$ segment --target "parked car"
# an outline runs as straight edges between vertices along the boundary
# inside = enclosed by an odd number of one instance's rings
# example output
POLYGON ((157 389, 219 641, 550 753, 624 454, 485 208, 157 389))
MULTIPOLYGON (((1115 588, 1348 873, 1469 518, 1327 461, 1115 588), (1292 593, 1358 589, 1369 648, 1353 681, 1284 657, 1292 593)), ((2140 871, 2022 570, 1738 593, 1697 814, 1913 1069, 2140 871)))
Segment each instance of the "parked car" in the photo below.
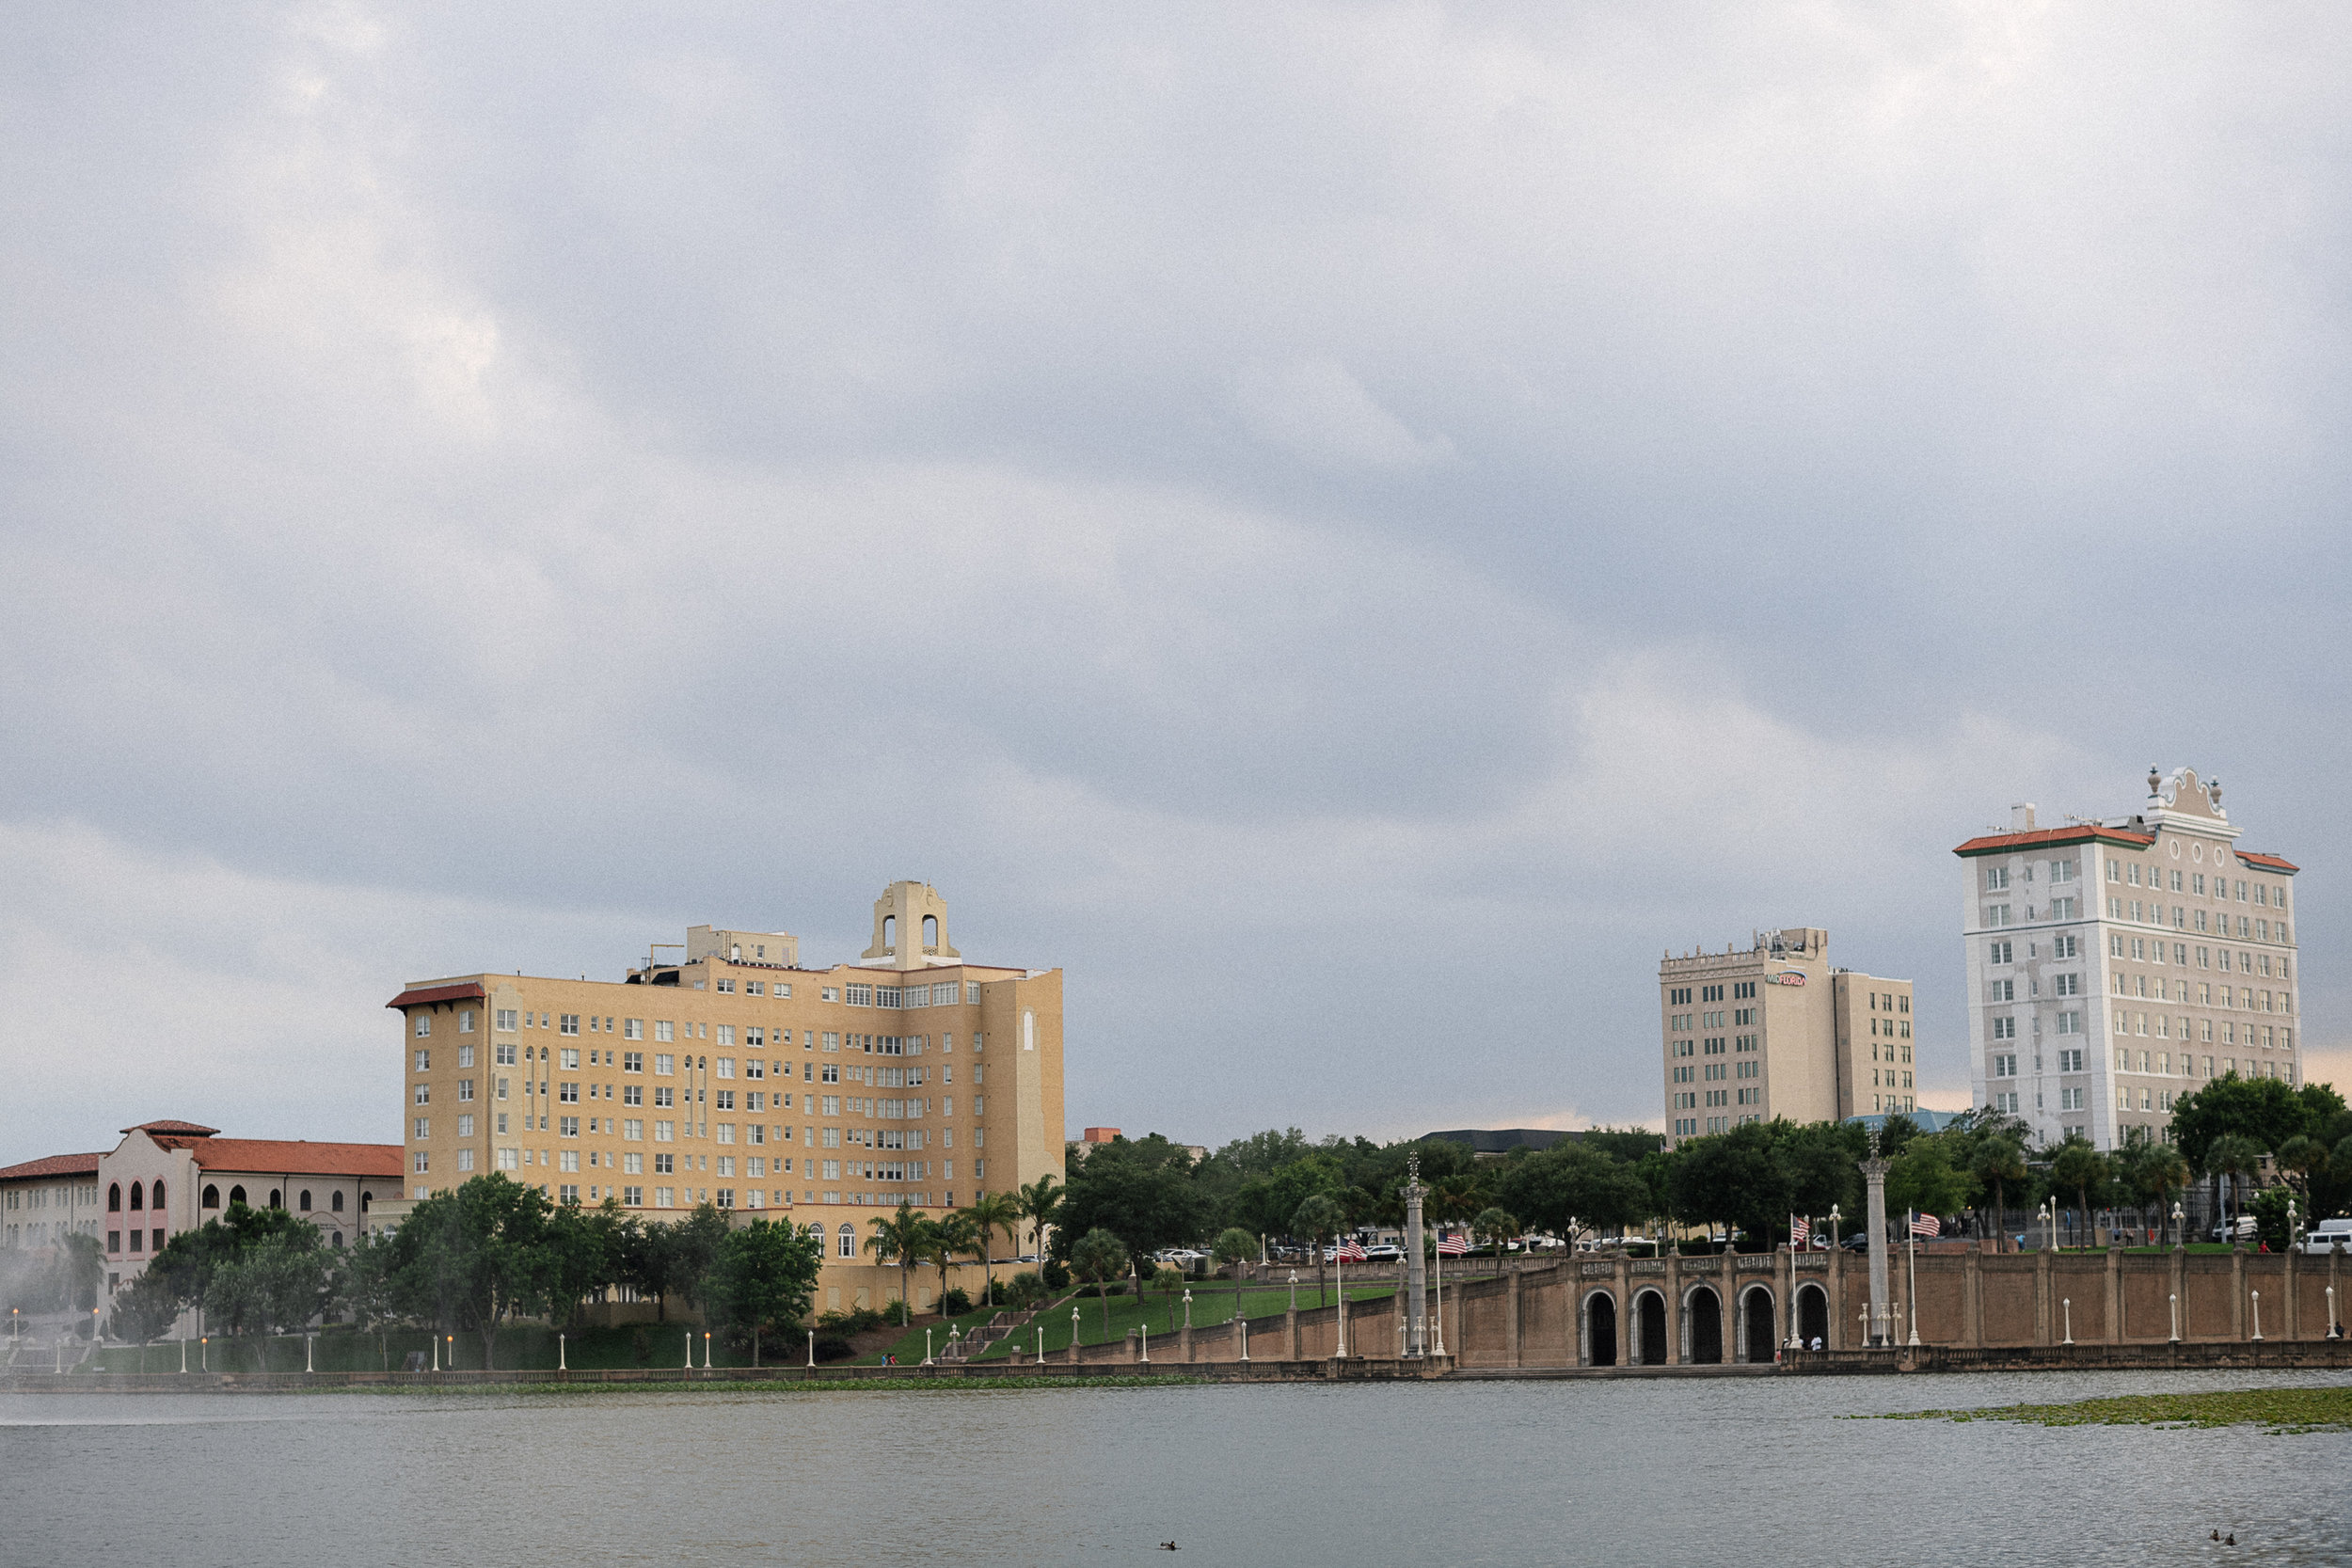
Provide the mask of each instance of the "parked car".
POLYGON ((2233 1221, 2218 1222, 2213 1228, 2212 1238, 2216 1243, 2250 1242, 2257 1238, 2258 1228, 2255 1217, 2249 1214, 2240 1214, 2233 1221))
POLYGON ((1392 1262, 1402 1260, 1404 1254, 1399 1246, 1384 1243, 1371 1247, 1366 1250, 1366 1260, 1370 1262, 1392 1262))
POLYGON ((2322 1219, 2304 1235, 2299 1244, 2304 1253, 2327 1253, 2339 1244, 2352 1252, 2352 1218, 2338 1218, 2322 1219))

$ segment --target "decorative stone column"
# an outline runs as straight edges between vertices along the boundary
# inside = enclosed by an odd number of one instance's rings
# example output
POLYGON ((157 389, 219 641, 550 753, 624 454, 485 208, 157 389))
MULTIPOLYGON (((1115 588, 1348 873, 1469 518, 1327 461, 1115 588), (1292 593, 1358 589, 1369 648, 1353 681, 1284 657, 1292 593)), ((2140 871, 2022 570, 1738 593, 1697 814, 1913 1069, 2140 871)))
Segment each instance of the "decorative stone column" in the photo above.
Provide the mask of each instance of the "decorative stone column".
POLYGON ((1869 1157, 1859 1164, 1867 1183, 1867 1221, 1869 1227, 1869 1262, 1868 1344, 1879 1345, 1886 1342, 1887 1324, 1881 1315, 1890 1302, 1886 1237, 1884 1180, 1892 1163, 1879 1155, 1879 1132, 1873 1129, 1868 1135, 1869 1157))
POLYGON ((2106 1256, 2106 1338, 2108 1343, 2122 1344, 2126 1338, 2122 1319, 2124 1295, 2122 1281, 2122 1248, 2120 1242, 2110 1240, 2106 1256))
POLYGON ((1426 1328, 1427 1301, 1422 1204, 1426 1190, 1419 1180, 1418 1154, 1408 1158, 1408 1178, 1404 1190, 1406 1216, 1406 1289, 1402 1292, 1401 1354, 1407 1358, 1421 1359, 1428 1354, 1426 1328))
POLYGON ((1982 1306, 1982 1275, 1981 1264, 1983 1242, 1980 1238, 1970 1243, 1963 1261, 1963 1344, 1969 1348, 1980 1348, 1983 1344, 1982 1306))

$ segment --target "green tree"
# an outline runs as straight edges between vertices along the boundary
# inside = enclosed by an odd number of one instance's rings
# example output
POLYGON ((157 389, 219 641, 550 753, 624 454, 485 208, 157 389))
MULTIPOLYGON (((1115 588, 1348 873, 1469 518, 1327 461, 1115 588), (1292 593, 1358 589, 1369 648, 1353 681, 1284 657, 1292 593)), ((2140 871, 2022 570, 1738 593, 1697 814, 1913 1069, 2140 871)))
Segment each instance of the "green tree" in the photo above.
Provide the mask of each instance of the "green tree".
POLYGON ((167 1277, 150 1269, 116 1294, 108 1326, 114 1338, 138 1343, 143 1349, 168 1330, 183 1306, 167 1277))
POLYGON ((1064 1196, 1054 1176, 1048 1173, 1033 1182, 1018 1187, 1016 1196, 1021 1216, 1029 1223, 1032 1252, 1042 1262, 1048 1252, 1049 1232, 1059 1223, 1064 1196))
POLYGON ((1921 1135, 1909 1141, 1902 1153, 1892 1161, 1886 1182, 1887 1201, 1896 1206, 1939 1216, 1956 1213, 1970 1204, 1977 1184, 1969 1173, 1954 1164, 1952 1145, 1940 1135, 1921 1135))
POLYGON ((1771 1125, 1775 1153, 1788 1183, 1789 1213, 1823 1218, 1836 1206, 1847 1212, 1858 1212, 1861 1202, 1859 1163, 1867 1152, 1862 1128, 1853 1123, 1821 1122, 1798 1124, 1779 1121, 1771 1125))
POLYGON ((730 1227, 725 1215, 707 1201, 698 1205, 687 1217, 665 1227, 669 1269, 675 1286, 691 1307, 702 1307, 704 1286, 730 1227))
POLYGON ((556 1205, 548 1213, 544 1240, 543 1287, 548 1318, 560 1323, 576 1321, 581 1303, 591 1295, 599 1295, 619 1278, 623 1248, 622 1236, 628 1220, 614 1199, 590 1211, 574 1202, 556 1205))
MULTIPOLYGON (((957 1257, 976 1254, 985 1264, 990 1249, 987 1239, 983 1237, 969 1210, 958 1210, 946 1214, 932 1224, 928 1239, 927 1259, 937 1266, 940 1278, 940 1294, 943 1304, 948 1291, 949 1271, 957 1257)), ((990 1280, 990 1297, 993 1296, 992 1276, 990 1280)))
POLYGON ((864 1245, 884 1261, 896 1261, 901 1275, 901 1289, 898 1305, 911 1319, 912 1307, 908 1282, 911 1270, 929 1256, 935 1228, 933 1223, 902 1201, 894 1214, 875 1217, 868 1222, 871 1233, 864 1245))
POLYGON ((2053 1154, 2050 1164, 2050 1179, 2054 1189, 2074 1194, 2085 1236, 2089 1234, 2092 1212, 2091 1196, 2093 1189, 2103 1189, 2112 1178, 2107 1157, 2079 1134, 2070 1134, 2053 1154))
POLYGON ((750 1338, 755 1367, 760 1362, 760 1335, 767 1326, 798 1321, 809 1311, 822 1261, 822 1241, 789 1224, 755 1219, 743 1228, 731 1228, 719 1245, 709 1277, 708 1291, 714 1316, 750 1338))
POLYGON ((1302 1200, 1291 1217, 1286 1230, 1292 1237, 1304 1240, 1313 1248, 1317 1265, 1319 1301, 1327 1284, 1327 1263, 1325 1258, 1326 1243, 1336 1236, 1346 1223, 1344 1211, 1333 1195, 1315 1191, 1302 1200))
POLYGON ((977 1194, 972 1204, 962 1211, 977 1238, 979 1258, 983 1264, 989 1301, 993 1306, 995 1298, 993 1269, 994 1236, 1001 1231, 1013 1239, 1017 1247, 1019 1228, 1025 1215, 1025 1203, 1018 1194, 1010 1192, 992 1193, 984 1190, 977 1194))
POLYGON ((1990 1230, 2000 1239, 1999 1244, 2006 1248, 2006 1186, 2026 1181, 2028 1173, 2020 1145, 2006 1135, 1991 1135, 1979 1140, 1970 1161, 1970 1171, 1980 1186, 1991 1186, 1994 1199, 1990 1230))
POLYGON ((1794 1209, 1792 1186, 1786 1168, 1776 1155, 1773 1132, 1761 1123, 1748 1123, 1723 1133, 1692 1140, 1676 1151, 1679 1157, 1670 1171, 1666 1195, 1670 1213, 1682 1223, 1706 1226, 1716 1221, 1753 1234, 1775 1234, 1794 1209))
POLYGON ((1108 1338, 1106 1282, 1127 1268, 1129 1255, 1127 1245, 1117 1235, 1096 1227, 1082 1234, 1071 1248, 1071 1266, 1080 1278, 1096 1285, 1104 1317, 1104 1334, 1108 1338))
POLYGON ((679 1291, 677 1273, 683 1259, 672 1238, 673 1226, 644 1222, 631 1218, 612 1237, 613 1265, 617 1280, 633 1288, 641 1297, 650 1297, 657 1305, 657 1323, 666 1323, 667 1295, 679 1291))
POLYGON ((400 1300, 410 1316, 481 1337, 485 1368, 492 1366, 496 1331, 502 1322, 531 1310, 542 1301, 548 1266, 544 1243, 551 1204, 539 1190, 492 1172, 421 1201, 393 1237, 400 1300))
MULTIPOLYGON (((2205 1145, 2202 1163, 2207 1174, 2217 1178, 2229 1178, 2233 1199, 2232 1208, 2242 1213, 2246 1202, 2242 1187, 2244 1180, 2258 1169, 2265 1151, 2264 1146, 2252 1136, 2232 1132, 2217 1136, 2205 1145)), ((2223 1233, 2234 1243, 2234 1230, 2228 1230, 2223 1233)), ((2225 1212, 2225 1220, 2233 1217, 2225 1212)))
POLYGON ((1492 1246, 1500 1259, 1507 1243, 1521 1233, 1521 1222, 1503 1208, 1496 1206, 1484 1210, 1473 1218, 1471 1226, 1473 1231, 1482 1243, 1492 1246))
POLYGON ((384 1331, 398 1316, 397 1250, 390 1237, 382 1231, 369 1231, 358 1236, 340 1256, 337 1295, 355 1325, 363 1333, 373 1332, 378 1336, 380 1367, 389 1370, 389 1352, 384 1331))
POLYGON ((1258 1238, 1239 1227, 1229 1227, 1218 1233, 1212 1245, 1211 1256, 1214 1263, 1231 1269, 1234 1297, 1233 1315, 1237 1319, 1242 1316, 1242 1288, 1246 1265, 1259 1255, 1258 1238))
POLYGON ((2286 1178, 2297 1196, 2309 1197, 2315 1177, 2325 1177, 2328 1167, 2328 1153, 2325 1145, 2317 1138, 2306 1133, 2298 1133, 2283 1142, 2275 1152, 2274 1159, 2277 1167, 2286 1178))
POLYGON ((2149 1210, 2153 1209, 2161 1225, 2169 1209, 2172 1194, 2185 1189, 2191 1176, 2176 1147, 2153 1140, 2134 1143, 2117 1154, 2117 1177, 2131 1194, 2144 1219, 2149 1210))
POLYGON ((2296 1134, 2320 1134, 2330 1118, 2345 1110, 2344 1101, 2329 1085, 2308 1085, 2298 1090, 2276 1079, 2242 1079, 2229 1073, 2177 1101, 2171 1125, 2175 1143, 2191 1164, 2211 1171, 2208 1149, 2217 1138, 2233 1135, 2249 1138, 2265 1152, 2274 1151, 2296 1134))
POLYGON ((1564 1141, 1549 1149, 1508 1162, 1495 1187, 1495 1199, 1535 1227, 1559 1235, 1567 1235, 1572 1221, 1602 1230, 1619 1229, 1640 1218, 1650 1198, 1633 1168, 1583 1145, 1564 1141))
POLYGON ((1064 1210, 1067 1227, 1081 1234, 1100 1228, 1120 1236, 1130 1247, 1130 1259, 1139 1279, 1149 1279, 1153 1253, 1199 1240, 1207 1230, 1212 1217, 1206 1199, 1191 1180, 1188 1157, 1179 1148, 1165 1154, 1154 1147, 1156 1135, 1138 1144, 1100 1146, 1070 1180, 1064 1210))

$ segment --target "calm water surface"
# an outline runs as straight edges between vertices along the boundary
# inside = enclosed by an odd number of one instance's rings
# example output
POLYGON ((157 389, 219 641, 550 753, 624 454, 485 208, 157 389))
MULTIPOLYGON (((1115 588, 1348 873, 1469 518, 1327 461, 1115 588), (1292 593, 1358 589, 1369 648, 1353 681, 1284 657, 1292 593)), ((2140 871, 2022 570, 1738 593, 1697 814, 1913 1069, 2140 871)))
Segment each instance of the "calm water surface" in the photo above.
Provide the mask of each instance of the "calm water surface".
POLYGON ((2352 1435, 1849 1420, 1855 1414, 2253 1385, 2247 1373, 2119 1374, 917 1393, 629 1392, 561 1395, 0 1397, 0 1563, 35 1565, 586 1564, 1021 1562, 1639 1564, 2352 1562, 2352 1435), (2213 1528, 2238 1536, 2234 1551, 2207 1541, 2213 1528))

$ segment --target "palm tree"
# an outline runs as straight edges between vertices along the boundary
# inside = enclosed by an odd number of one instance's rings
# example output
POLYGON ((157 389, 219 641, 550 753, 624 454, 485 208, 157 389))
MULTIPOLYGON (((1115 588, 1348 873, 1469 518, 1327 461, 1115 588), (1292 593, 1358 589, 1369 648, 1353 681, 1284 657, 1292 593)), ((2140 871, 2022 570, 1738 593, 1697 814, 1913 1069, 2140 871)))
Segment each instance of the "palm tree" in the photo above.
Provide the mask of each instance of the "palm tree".
POLYGON ((2109 1178, 2110 1170, 2106 1157, 2086 1140, 2077 1135, 2068 1137, 2054 1154, 2051 1165, 2051 1181, 2057 1188, 2076 1190, 2085 1227, 2089 1226, 2090 1214, 2088 1197, 2089 1189, 2094 1185, 2104 1185, 2109 1178))
MULTIPOLYGON (((2244 1134, 2226 1134, 2214 1140, 2205 1152, 2204 1165, 2210 1175, 2231 1178, 2232 1207, 2242 1212, 2243 1200, 2238 1179, 2258 1170, 2264 1152, 2259 1143, 2244 1134)), ((2233 1223, 2224 1233, 2233 1244, 2236 1238, 2233 1223)))
POLYGON ((2305 1134, 2297 1134, 2284 1141, 2276 1152, 2275 1163, 2279 1170, 2288 1176, 2297 1194, 2308 1200, 2312 1176, 2328 1174, 2329 1163, 2327 1147, 2317 1139, 2305 1134))
POLYGON ((941 1308, 944 1314, 948 1288, 948 1271, 957 1257, 978 1249, 985 1256, 985 1246, 967 1211, 958 1210, 929 1223, 926 1258, 939 1268, 941 1308))
POLYGON ((1104 1337, 1108 1338, 1106 1281, 1118 1275, 1128 1264, 1126 1245, 1114 1234, 1099 1227, 1088 1231, 1072 1248, 1072 1265, 1083 1278, 1097 1285, 1104 1319, 1104 1337))
POLYGON ((1244 1266, 1258 1251, 1258 1241, 1249 1232, 1237 1227, 1230 1227, 1219 1233, 1212 1244, 1212 1261, 1231 1268, 1234 1291, 1233 1317, 1237 1320, 1243 1316, 1241 1297, 1244 1266))
POLYGON ((1012 1193, 992 1193, 981 1191, 961 1213, 966 1216, 977 1234, 986 1276, 989 1303, 993 1306, 993 1240, 1001 1229, 1017 1242, 1019 1226, 1025 1215, 1023 1201, 1012 1193))
POLYGON ((864 1244, 884 1261, 898 1261, 901 1274, 900 1306, 905 1318, 911 1321, 912 1311, 907 1280, 912 1267, 930 1256, 931 1235, 937 1228, 936 1223, 915 1212, 903 1200, 894 1215, 874 1217, 869 1222, 873 1233, 864 1244))
POLYGON ((1017 1200, 1021 1216, 1030 1222, 1030 1233, 1034 1255, 1041 1259, 1041 1271, 1046 1252, 1046 1239, 1049 1228, 1057 1222, 1067 1190, 1056 1188, 1056 1177, 1048 1173, 1036 1181, 1017 1188, 1017 1200))
POLYGON ((1324 1257, 1324 1246, 1327 1239, 1334 1237, 1345 1223, 1345 1214, 1336 1200, 1327 1194, 1315 1193, 1303 1199, 1291 1219, 1291 1229, 1294 1236, 1305 1237, 1315 1249, 1318 1273, 1318 1302, 1322 1301, 1327 1287, 1327 1264, 1324 1257))
POLYGON ((2005 1246, 2005 1187, 2009 1181, 2024 1181, 2027 1175, 2021 1148, 2007 1136, 1988 1136, 1979 1143, 1970 1162, 1971 1174, 1982 1184, 1991 1185, 1994 1194, 1992 1230, 2005 1246))
POLYGON ((2122 1180, 2129 1185, 2143 1212, 2153 1206, 2161 1226, 2169 1194, 2185 1186, 2189 1179, 2188 1168, 2174 1145, 2145 1140, 2129 1146, 2118 1158, 2122 1180))
POLYGON ((1498 1206, 1489 1206, 1479 1212, 1471 1221, 1472 1229, 1482 1241, 1494 1245, 1498 1271, 1501 1269, 1504 1244, 1519 1233, 1520 1226, 1517 1218, 1498 1206))

